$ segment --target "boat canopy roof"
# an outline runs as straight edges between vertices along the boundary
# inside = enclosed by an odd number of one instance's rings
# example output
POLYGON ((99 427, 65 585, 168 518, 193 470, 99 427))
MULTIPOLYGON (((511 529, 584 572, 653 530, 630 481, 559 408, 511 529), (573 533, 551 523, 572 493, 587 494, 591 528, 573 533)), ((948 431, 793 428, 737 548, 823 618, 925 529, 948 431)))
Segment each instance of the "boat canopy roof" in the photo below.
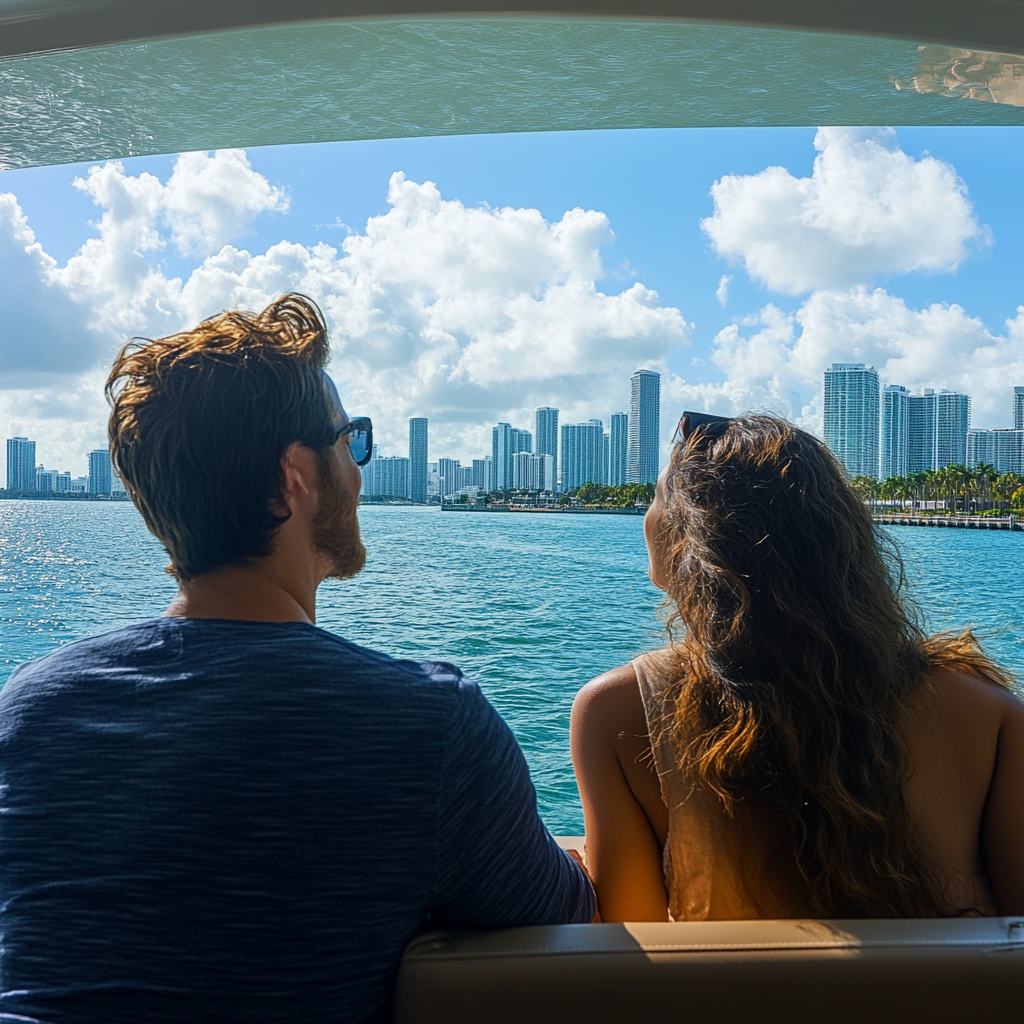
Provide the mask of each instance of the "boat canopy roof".
POLYGON ((0 169, 212 148, 434 135, 588 129, 838 124, 1024 124, 1024 0, 861 0, 849 4, 826 0, 586 0, 289 0, 0 0, 0 169))

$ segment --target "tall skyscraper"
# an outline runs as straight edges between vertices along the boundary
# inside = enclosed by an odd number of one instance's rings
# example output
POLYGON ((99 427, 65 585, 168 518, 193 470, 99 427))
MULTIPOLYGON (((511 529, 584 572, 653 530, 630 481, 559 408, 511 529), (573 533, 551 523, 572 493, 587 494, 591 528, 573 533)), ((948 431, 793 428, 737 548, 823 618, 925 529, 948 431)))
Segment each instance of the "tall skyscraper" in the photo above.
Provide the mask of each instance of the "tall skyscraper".
POLYGON ((909 411, 908 422, 909 426, 908 447, 908 470, 911 474, 935 469, 936 455, 936 411, 935 394, 932 389, 926 389, 920 394, 910 394, 908 401, 909 411))
POLYGON ((992 466, 998 472, 1024 474, 1024 429, 972 429, 968 431, 966 466, 971 469, 982 463, 992 466))
POLYGON ((1012 427, 1017 430, 1024 430, 1024 386, 1015 386, 1013 392, 1012 427))
POLYGON ((883 389, 881 448, 881 464, 880 479, 884 480, 894 477, 907 476, 909 463, 909 394, 906 388, 900 385, 886 385, 883 389))
POLYGON ((877 479, 879 472, 879 378, 875 369, 862 363, 833 363, 831 368, 825 370, 823 412, 824 439, 828 447, 840 461, 851 478, 861 476, 877 479))
POLYGON ((533 484, 536 490, 553 492, 557 489, 556 468, 556 461, 554 456, 550 454, 533 455, 534 464, 532 475, 533 484))
POLYGON ((561 430, 561 488, 565 491, 571 491, 587 483, 603 484, 606 480, 604 464, 605 438, 602 421, 593 420, 588 423, 562 425, 561 430))
POLYGON ((374 443, 371 453, 371 457, 369 461, 360 468, 361 476, 362 480, 360 494, 368 496, 377 495, 375 476, 376 464, 379 454, 379 446, 374 443))
POLYGON ((395 498, 408 498, 410 491, 410 478, 411 460, 405 457, 397 456, 390 456, 376 459, 376 487, 379 495, 395 498))
POLYGON ((534 461, 536 457, 532 453, 524 451, 515 454, 512 459, 513 475, 512 488, 526 490, 536 489, 534 461))
POLYGON ((412 417, 409 421, 410 499, 415 502, 425 502, 427 497, 428 430, 428 419, 424 417, 412 417))
POLYGON ((937 396, 936 469, 941 469, 949 465, 965 465, 967 460, 967 436, 970 426, 970 397, 964 394, 942 390, 937 396))
POLYGON ((514 487, 514 472, 513 457, 520 452, 532 452, 532 435, 528 430, 515 428, 507 423, 499 423, 492 430, 492 461, 494 469, 494 490, 502 490, 514 487))
POLYGON ((492 456, 488 456, 483 459, 474 459, 472 463, 472 484, 481 489, 485 494, 495 490, 492 456))
POLYGON ((609 463, 608 482, 615 487, 626 483, 628 441, 628 417, 626 413, 619 412, 611 414, 611 424, 609 442, 609 463))
POLYGON ((970 396, 955 392, 925 389, 922 394, 909 396, 909 469, 911 473, 945 468, 950 465, 961 465, 967 463, 967 436, 970 424, 970 396))
POLYGON ((558 408, 542 407, 535 411, 535 431, 536 437, 535 454, 540 455, 552 455, 557 461, 558 447, 558 426, 559 412, 558 408))
POLYGON ((33 491, 36 486, 36 443, 23 437, 8 438, 6 444, 7 468, 7 477, 6 490, 11 491, 33 491))
POLYGON ((459 460, 447 458, 438 459, 439 493, 442 498, 455 493, 459 490, 462 484, 461 466, 459 460))
POLYGON ((660 376, 657 372, 640 369, 633 374, 630 385, 630 405, 628 423, 627 458, 626 478, 628 483, 655 483, 659 474, 660 408, 660 376))
POLYGON ((90 452, 88 457, 89 463, 89 493, 109 495, 113 492, 113 475, 110 454, 108 449, 101 449, 90 452))

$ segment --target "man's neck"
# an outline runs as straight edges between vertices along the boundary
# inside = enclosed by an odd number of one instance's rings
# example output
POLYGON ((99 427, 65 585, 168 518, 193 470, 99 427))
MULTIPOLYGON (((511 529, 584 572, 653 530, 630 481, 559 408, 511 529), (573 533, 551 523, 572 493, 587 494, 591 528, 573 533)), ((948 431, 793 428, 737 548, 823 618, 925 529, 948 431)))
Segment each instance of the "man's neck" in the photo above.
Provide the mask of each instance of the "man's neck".
POLYGON ((273 622, 294 622, 315 623, 315 583, 295 580, 294 575, 275 572, 273 566, 242 567, 231 566, 180 583, 178 594, 165 613, 168 617, 202 618, 273 622))

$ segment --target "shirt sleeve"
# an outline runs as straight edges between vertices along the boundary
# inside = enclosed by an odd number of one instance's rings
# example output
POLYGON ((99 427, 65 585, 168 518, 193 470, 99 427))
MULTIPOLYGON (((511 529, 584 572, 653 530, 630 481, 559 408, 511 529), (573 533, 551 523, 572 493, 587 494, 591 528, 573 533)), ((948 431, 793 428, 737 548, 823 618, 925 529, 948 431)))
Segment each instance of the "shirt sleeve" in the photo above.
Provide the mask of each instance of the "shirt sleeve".
POLYGON ((442 780, 439 807, 439 854, 435 909, 450 925, 485 928, 591 922, 595 909, 595 897, 589 881, 576 862, 558 846, 538 816, 535 791, 521 750, 509 728, 473 682, 461 678, 442 780))

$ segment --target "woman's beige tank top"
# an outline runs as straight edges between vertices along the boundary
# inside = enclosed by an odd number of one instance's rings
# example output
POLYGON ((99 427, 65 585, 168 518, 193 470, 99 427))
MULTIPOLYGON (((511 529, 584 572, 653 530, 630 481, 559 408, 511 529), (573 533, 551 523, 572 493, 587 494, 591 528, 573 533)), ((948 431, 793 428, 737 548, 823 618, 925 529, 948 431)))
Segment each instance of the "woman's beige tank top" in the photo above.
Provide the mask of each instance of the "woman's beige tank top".
POLYGON ((642 655, 633 661, 643 702, 663 799, 668 810, 668 834, 663 853, 664 873, 671 920, 738 919, 802 916, 806 913, 793 882, 774 876, 767 870, 771 838, 766 828, 745 808, 738 805, 731 817, 716 796, 691 787, 679 770, 677 744, 668 723, 664 695, 678 672, 678 663, 669 648, 642 655))

